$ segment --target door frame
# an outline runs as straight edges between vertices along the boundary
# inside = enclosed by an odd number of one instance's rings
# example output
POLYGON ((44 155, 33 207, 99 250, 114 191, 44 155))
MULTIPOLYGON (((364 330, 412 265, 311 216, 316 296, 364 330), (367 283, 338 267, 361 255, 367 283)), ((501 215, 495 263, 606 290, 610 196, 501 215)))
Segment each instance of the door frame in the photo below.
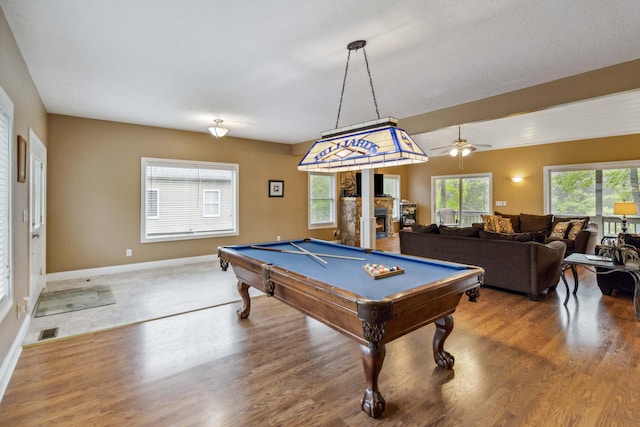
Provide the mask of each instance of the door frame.
POLYGON ((29 183, 29 243, 29 306, 34 308, 40 294, 46 285, 46 205, 47 171, 47 149, 40 139, 32 129, 29 129, 29 172, 30 176, 29 183), (33 199, 35 196, 35 185, 33 177, 33 167, 35 156, 41 152, 42 172, 41 202, 42 224, 39 233, 40 258, 41 264, 39 267, 40 271, 40 278, 34 284, 32 272, 36 266, 32 265, 36 262, 32 256, 33 247, 32 226, 34 224, 33 199))

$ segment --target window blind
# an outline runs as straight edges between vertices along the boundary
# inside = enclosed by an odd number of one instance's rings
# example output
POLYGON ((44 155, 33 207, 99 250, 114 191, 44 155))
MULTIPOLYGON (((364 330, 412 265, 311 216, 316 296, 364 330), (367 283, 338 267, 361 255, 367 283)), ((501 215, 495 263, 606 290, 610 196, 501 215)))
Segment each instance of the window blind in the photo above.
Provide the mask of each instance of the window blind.
POLYGON ((0 90, 0 129, 0 306, 4 306, 9 302, 11 295, 11 253, 10 224, 10 185, 11 169, 10 165, 11 149, 11 133, 12 111, 7 111, 4 92, 0 90))

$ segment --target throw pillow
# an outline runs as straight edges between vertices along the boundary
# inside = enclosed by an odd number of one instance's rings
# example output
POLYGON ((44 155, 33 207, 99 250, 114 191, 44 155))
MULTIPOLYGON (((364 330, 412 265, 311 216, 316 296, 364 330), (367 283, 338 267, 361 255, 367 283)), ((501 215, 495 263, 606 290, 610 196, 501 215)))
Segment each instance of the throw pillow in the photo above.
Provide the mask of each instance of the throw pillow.
POLYGON ((537 232, 542 231, 546 234, 551 230, 551 226, 553 218, 553 215, 538 215, 526 214, 520 213, 520 232, 537 232))
POLYGON ((498 216, 495 217, 496 230, 497 232, 504 233, 512 234, 514 233, 514 229, 510 218, 505 218, 498 216))
POLYGON ((496 222, 496 216, 494 215, 481 215, 483 222, 483 230, 486 231, 491 231, 495 232, 497 231, 496 222))
POLYGON ((572 224, 568 221, 566 222, 560 222, 556 224, 549 236, 550 239, 564 239, 567 233, 568 228, 572 224))
POLYGON ((557 223, 561 222, 574 221, 578 221, 582 220, 583 222, 583 230, 585 227, 586 229, 589 222, 590 217, 586 216, 586 217, 564 216, 558 215, 554 215, 554 218, 550 228, 552 230, 555 226, 557 223))
POLYGON ((570 221, 570 227, 567 236, 568 239, 575 240, 580 230, 584 229, 584 220, 573 220, 575 221, 570 221))

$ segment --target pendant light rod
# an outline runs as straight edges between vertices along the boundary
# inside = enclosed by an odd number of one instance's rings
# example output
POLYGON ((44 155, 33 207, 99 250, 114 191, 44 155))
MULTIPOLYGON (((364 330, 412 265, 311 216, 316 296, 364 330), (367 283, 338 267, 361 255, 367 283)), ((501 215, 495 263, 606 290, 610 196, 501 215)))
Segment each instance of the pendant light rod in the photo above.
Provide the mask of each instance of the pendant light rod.
POLYGON ((343 81, 337 117, 335 127, 337 129, 339 124, 339 120, 340 116, 346 82, 348 71, 351 51, 355 50, 362 49, 364 54, 365 62, 371 88, 374 105, 376 110, 377 118, 380 119, 380 115, 374 90, 372 78, 369 65, 365 47, 367 42, 364 40, 358 40, 351 42, 347 45, 348 54, 343 81))

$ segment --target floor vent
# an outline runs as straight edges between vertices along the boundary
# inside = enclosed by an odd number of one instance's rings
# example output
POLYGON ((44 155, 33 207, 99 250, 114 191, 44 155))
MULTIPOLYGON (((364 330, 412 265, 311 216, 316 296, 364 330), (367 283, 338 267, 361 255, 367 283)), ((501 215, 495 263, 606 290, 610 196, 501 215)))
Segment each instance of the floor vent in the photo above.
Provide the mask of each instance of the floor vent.
POLYGON ((41 331, 39 336, 38 341, 57 337, 58 331, 58 327, 55 328, 47 329, 41 331))

